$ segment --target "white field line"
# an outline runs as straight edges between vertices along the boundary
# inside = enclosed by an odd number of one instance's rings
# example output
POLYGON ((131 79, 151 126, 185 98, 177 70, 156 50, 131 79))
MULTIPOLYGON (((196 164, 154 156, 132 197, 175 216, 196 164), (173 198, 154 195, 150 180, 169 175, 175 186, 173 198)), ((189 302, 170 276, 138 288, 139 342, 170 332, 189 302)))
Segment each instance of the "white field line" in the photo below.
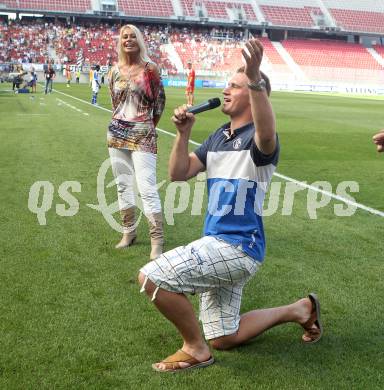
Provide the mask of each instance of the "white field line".
POLYGON ((48 116, 51 114, 35 113, 18 113, 17 116, 48 116))
MULTIPOLYGON (((316 192, 321 193, 332 198, 343 202, 348 205, 364 210, 368 212, 379 216, 384 217, 384 212, 364 205, 342 197, 333 193, 323 190, 322 189, 294 179, 276 172, 273 175, 286 181, 294 183, 299 186, 305 188, 309 189, 316 192)), ((111 113, 112 111, 103 107, 99 106, 95 106, 88 102, 78 98, 56 90, 54 90, 55 92, 71 98, 83 103, 90 105, 94 107, 111 113)), ((170 132, 159 128, 157 128, 157 131, 176 138, 176 134, 170 132)), ((189 140, 189 143, 199 147, 201 144, 193 140, 189 140)))
POLYGON ((82 110, 76 107, 61 99, 57 98, 56 99, 57 103, 58 101, 58 106, 64 105, 65 106, 80 113, 84 115, 89 116, 89 113, 85 112, 82 110))
POLYGON ((340 196, 324 190, 315 186, 310 185, 305 183, 306 182, 301 182, 287 176, 275 172, 273 175, 284 180, 294 183, 299 186, 309 189, 313 191, 321 193, 332 198, 343 202, 347 204, 366 211, 379 216, 384 217, 384 212, 364 205, 342 197, 340 196))

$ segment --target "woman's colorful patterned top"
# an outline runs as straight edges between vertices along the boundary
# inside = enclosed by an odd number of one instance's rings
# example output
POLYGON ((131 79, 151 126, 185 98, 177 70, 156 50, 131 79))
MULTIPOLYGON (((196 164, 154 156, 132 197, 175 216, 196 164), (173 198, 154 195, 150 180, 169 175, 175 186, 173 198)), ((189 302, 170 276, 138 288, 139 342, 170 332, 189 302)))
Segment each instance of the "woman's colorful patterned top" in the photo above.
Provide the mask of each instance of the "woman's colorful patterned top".
POLYGON ((153 153, 157 153, 156 130, 153 120, 154 116, 161 116, 165 105, 165 95, 163 86, 160 75, 152 69, 153 64, 147 63, 142 70, 135 78, 128 77, 122 74, 117 65, 111 70, 109 85, 113 111, 112 120, 109 126, 107 139, 109 147, 143 151, 153 153))

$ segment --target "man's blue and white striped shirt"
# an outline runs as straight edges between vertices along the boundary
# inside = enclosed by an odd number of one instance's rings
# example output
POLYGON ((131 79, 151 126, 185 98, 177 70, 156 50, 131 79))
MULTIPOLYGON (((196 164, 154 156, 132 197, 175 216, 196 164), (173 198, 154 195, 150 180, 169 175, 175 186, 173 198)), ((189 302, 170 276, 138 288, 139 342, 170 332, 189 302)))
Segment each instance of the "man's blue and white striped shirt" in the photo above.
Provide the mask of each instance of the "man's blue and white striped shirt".
POLYGON ((204 234, 214 236, 236 245, 242 245, 242 250, 259 262, 263 261, 265 252, 265 238, 262 219, 262 207, 265 194, 277 165, 280 150, 278 138, 275 151, 270 155, 264 155, 257 147, 254 140, 255 128, 252 122, 238 129, 231 135, 229 129, 229 124, 224 125, 208 137, 206 141, 194 151, 206 168, 208 189, 208 208, 205 221, 204 234))

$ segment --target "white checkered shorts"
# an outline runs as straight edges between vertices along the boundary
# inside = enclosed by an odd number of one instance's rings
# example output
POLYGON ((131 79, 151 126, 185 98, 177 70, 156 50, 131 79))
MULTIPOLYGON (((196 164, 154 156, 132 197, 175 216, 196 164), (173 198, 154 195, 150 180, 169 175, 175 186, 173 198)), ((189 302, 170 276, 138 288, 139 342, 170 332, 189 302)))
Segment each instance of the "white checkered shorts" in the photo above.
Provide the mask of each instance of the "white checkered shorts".
MULTIPOLYGON (((243 287, 250 277, 258 270, 261 265, 241 250, 241 246, 235 246, 211 236, 206 236, 185 246, 178 247, 163 254, 157 259, 144 266, 140 271, 159 288, 178 293, 200 294, 200 317, 206 339, 214 339, 225 335, 229 335, 237 332, 240 320, 240 307, 243 287)), ((156 290, 152 298, 155 299, 156 290)))

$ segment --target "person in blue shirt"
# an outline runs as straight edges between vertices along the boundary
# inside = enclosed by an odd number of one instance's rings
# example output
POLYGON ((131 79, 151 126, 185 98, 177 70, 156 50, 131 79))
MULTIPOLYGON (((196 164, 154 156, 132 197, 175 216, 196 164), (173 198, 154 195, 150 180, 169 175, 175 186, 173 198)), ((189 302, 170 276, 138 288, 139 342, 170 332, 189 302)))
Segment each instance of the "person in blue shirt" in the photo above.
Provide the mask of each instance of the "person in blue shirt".
POLYGON ((96 65, 93 72, 93 76, 91 84, 92 88, 92 99, 91 103, 95 105, 97 105, 97 98, 100 87, 101 87, 100 82, 100 74, 99 76, 100 66, 98 65, 96 65))
POLYGON ((37 75, 37 74, 34 68, 32 66, 30 73, 30 80, 29 85, 31 86, 32 92, 32 93, 36 93, 37 75))
POLYGON ((260 268, 264 261, 265 241, 262 214, 263 199, 277 165, 280 147, 275 128, 275 118, 269 98, 270 84, 268 77, 259 70, 264 48, 258 39, 249 40, 242 52, 245 65, 235 73, 224 90, 223 113, 230 117, 230 121, 211 134, 205 142, 192 153, 188 153, 188 142, 195 119, 194 115, 188 112, 186 105, 177 108, 172 119, 177 129, 177 136, 170 156, 169 169, 171 181, 185 181, 204 171, 207 175, 208 203, 203 237, 185 246, 179 247, 165 253, 142 268, 139 274, 139 282, 142 288, 152 299, 159 311, 176 326, 183 339, 183 345, 179 351, 160 362, 151 366, 157 371, 175 371, 208 366, 214 362, 208 343, 215 349, 228 349, 243 344, 271 327, 288 322, 296 322, 304 328, 303 342, 310 343, 318 341, 322 334, 322 325, 320 321, 320 303, 315 293, 286 306, 256 310, 240 315, 240 308, 243 286, 260 268), (196 293, 200 295, 200 310, 199 317, 203 325, 204 339, 192 306, 186 295, 196 293))

